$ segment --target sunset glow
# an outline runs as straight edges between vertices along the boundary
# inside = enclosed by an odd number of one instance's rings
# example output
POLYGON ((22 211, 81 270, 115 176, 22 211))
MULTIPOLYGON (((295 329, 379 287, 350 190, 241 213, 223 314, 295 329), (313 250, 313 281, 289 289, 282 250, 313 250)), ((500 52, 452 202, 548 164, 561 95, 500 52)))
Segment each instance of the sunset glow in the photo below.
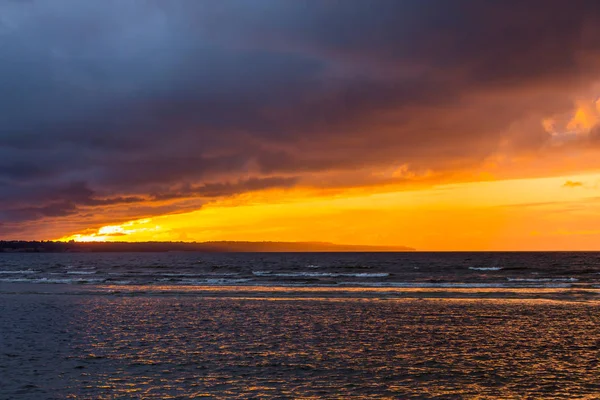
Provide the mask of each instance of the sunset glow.
POLYGON ((92 241, 214 241, 220 240, 243 241, 323 241, 346 244, 358 243, 372 245, 397 245, 402 244, 424 250, 470 250, 585 249, 594 248, 600 237, 600 199, 594 194, 600 189, 600 173, 562 177, 496 181, 440 185, 428 189, 384 192, 379 193, 373 188, 369 194, 308 196, 301 191, 260 193, 231 201, 215 202, 197 211, 138 220, 115 226, 107 226, 87 235, 66 236, 60 240, 92 241))
POLYGON ((0 68, 0 88, 5 94, 0 130, 0 239, 100 241, 312 241, 409 246, 422 250, 600 249, 598 230, 600 155, 600 65, 598 15, 592 3, 570 8, 553 1, 542 8, 501 2, 464 4, 413 2, 319 2, 312 4, 266 0, 185 4, 156 2, 126 3, 110 0, 99 5, 73 2, 62 13, 52 4, 12 2, 2 6, 0 34, 13 39, 0 68))
POLYGON ((0 399, 217 398, 554 399, 599 399, 600 213, 600 0, 0 0, 0 399))

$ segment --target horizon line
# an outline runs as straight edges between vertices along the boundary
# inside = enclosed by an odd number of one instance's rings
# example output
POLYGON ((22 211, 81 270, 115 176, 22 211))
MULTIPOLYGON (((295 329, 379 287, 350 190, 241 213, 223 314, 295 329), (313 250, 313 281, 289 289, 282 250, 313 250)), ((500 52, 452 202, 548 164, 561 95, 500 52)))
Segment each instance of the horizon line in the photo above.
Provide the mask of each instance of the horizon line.
MULTIPOLYGON (((177 244, 183 245, 188 244, 206 245, 211 244, 234 245, 238 244, 257 245, 309 245, 341 247, 350 247, 365 248, 365 250, 345 251, 348 252, 372 252, 376 253, 403 252, 434 253, 535 253, 597 252, 600 252, 600 249, 485 249, 418 249, 410 246, 402 245, 382 245, 338 243, 322 241, 256 241, 232 240, 188 241, 78 241, 74 240, 66 241, 41 239, 37 240, 9 239, 0 239, 0 243, 42 243, 65 244, 75 244, 80 246, 91 245, 95 246, 126 245, 147 245, 154 244, 158 245, 177 244)), ((298 249, 291 251, 272 249, 270 250, 266 249, 261 252, 328 252, 327 250, 321 251, 317 251, 309 249, 304 250, 298 249)), ((226 252, 244 252, 243 250, 229 249, 231 250, 222 249, 226 252)), ((170 250, 157 250, 157 252, 167 252, 170 250)))

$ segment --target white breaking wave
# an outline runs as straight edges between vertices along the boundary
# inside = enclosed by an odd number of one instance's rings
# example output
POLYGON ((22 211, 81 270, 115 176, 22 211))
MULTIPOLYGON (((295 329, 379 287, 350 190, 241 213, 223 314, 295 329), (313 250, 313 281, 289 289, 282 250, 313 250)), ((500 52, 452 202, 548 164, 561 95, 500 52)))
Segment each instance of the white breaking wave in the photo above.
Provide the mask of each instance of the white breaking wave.
POLYGON ((307 265, 307 268, 313 269, 317 269, 322 268, 318 265, 316 265, 310 264, 312 265, 307 265))
POLYGON ((487 271, 498 271, 503 269, 500 267, 469 267, 470 270, 487 271))
POLYGON ((99 283, 104 282, 104 279, 86 279, 82 278, 68 279, 63 279, 41 278, 36 279, 18 278, 1 278, 0 282, 13 283, 37 283, 60 284, 87 283, 99 283))
POLYGON ((0 278, 0 282, 12 283, 27 282, 35 283, 35 280, 23 278, 0 278))
POLYGON ((0 274, 32 274, 40 272, 41 271, 37 271, 29 269, 30 270, 0 270, 0 274))
POLYGON ((343 273, 311 272, 284 273, 274 273, 271 271, 251 271, 255 276, 278 277, 357 277, 370 278, 385 277, 389 276, 389 273, 343 273))
POLYGON ((189 284, 194 285, 201 285, 205 284, 212 285, 224 285, 242 283, 248 282, 253 279, 239 278, 241 279, 208 279, 198 280, 186 279, 181 281, 181 283, 189 284))
POLYGON ((576 282, 580 279, 569 277, 571 278, 507 278, 508 281, 515 282, 576 282))
POLYGON ((96 273, 96 271, 67 271, 67 274, 72 275, 91 275, 96 273))
POLYGON ((238 273, 165 273, 161 274, 155 274, 159 276, 172 277, 202 277, 206 276, 215 277, 220 277, 237 276, 240 274, 238 273))

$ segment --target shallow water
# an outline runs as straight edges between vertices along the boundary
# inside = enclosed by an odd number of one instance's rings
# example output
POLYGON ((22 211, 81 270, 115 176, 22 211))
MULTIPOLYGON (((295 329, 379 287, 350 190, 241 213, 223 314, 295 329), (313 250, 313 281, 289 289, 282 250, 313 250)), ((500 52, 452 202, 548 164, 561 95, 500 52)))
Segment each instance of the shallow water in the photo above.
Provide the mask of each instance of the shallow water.
POLYGON ((274 292, 255 298, 238 298, 226 289, 210 297, 193 292, 190 296, 137 294, 133 295, 97 294, 0 294, 0 399, 27 399, 198 398, 203 396, 226 398, 383 398, 599 398, 600 321, 598 303, 520 299, 392 299, 355 297, 356 293, 287 298, 274 292))

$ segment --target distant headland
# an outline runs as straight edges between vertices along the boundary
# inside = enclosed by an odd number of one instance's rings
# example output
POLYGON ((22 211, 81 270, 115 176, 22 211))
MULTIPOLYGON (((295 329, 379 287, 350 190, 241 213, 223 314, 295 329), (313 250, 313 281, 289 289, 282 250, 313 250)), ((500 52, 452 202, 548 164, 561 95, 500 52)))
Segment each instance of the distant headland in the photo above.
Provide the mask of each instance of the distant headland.
POLYGON ((358 245, 346 245, 321 242, 267 242, 228 241, 194 242, 78 242, 72 241, 68 242, 46 241, 0 241, 0 253, 52 253, 75 252, 205 252, 209 253, 220 252, 400 252, 415 251, 415 249, 404 246, 380 246, 358 245))

